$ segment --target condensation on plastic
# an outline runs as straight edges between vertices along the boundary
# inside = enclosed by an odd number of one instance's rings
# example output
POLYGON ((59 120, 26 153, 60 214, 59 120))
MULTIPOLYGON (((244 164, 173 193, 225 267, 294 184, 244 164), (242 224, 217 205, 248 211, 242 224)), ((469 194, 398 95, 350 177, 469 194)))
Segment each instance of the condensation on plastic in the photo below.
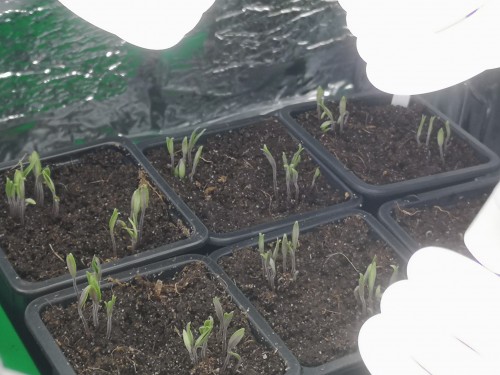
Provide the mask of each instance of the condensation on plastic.
POLYGON ((355 50, 354 40, 345 26, 345 13, 335 1, 319 0, 298 1, 294 0, 259 1, 253 0, 218 0, 194 30, 177 47, 161 52, 146 51, 130 45, 78 18, 54 0, 28 1, 15 0, 0 5, 0 149, 0 160, 14 159, 33 149, 43 152, 113 134, 136 136, 160 133, 165 129, 233 117, 245 113, 259 113, 312 94, 319 84, 327 86, 331 92, 351 90, 362 68, 355 50))

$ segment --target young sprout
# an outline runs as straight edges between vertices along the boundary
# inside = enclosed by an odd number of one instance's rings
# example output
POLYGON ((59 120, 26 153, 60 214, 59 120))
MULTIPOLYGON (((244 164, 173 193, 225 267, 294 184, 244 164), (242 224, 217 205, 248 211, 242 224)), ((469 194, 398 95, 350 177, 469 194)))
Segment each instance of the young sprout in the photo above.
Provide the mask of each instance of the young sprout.
POLYGON ((95 255, 94 255, 91 262, 91 268, 95 277, 99 284, 102 278, 102 271, 100 262, 99 258, 95 255))
POLYGON ((29 163, 30 163, 28 167, 25 171, 25 177, 32 169, 34 174, 35 180, 35 200, 39 205, 43 205, 44 203, 43 179, 42 174, 42 168, 40 159, 39 154, 35 151, 33 151, 29 158, 29 163))
POLYGON ((444 145, 444 141, 445 135, 444 137, 444 132, 443 128, 440 128, 437 134, 437 142, 439 149, 441 159, 444 164, 445 162, 444 155, 444 151, 443 147, 444 145))
POLYGON ((174 138, 172 137, 166 137, 166 145, 168 153, 169 153, 171 164, 172 173, 173 173, 175 164, 175 160, 174 153, 175 153, 174 146, 174 138))
POLYGON ((218 319, 220 324, 219 328, 219 332, 217 333, 217 337, 221 340, 222 344, 222 349, 223 353, 226 349, 227 330, 232 319, 234 315, 234 312, 227 313, 223 311, 222 306, 218 297, 214 297, 213 302, 218 319))
POLYGON ((185 177, 186 172, 186 168, 184 159, 180 159, 178 164, 174 171, 174 176, 180 178, 178 179, 183 180, 185 177))
POLYGON ((265 252, 265 244, 264 246, 265 240, 265 236, 263 233, 259 233, 258 244, 258 250, 260 255, 261 255, 261 262, 264 275, 264 278, 267 278, 266 266, 264 257, 262 257, 262 256, 265 252))
POLYGON ((376 255, 370 264, 367 268, 365 274, 360 273, 359 275, 358 286, 355 288, 354 293, 359 305, 361 306, 362 312, 365 315, 372 315, 376 313, 375 304, 375 298, 380 295, 380 288, 375 289, 375 284, 377 272, 376 269, 377 266, 376 261, 376 255), (369 293, 366 297, 366 290, 369 293))
POLYGON ((433 125, 436 118, 436 116, 432 116, 430 119, 429 125, 427 133, 426 141, 426 145, 428 148, 429 144, 430 138, 433 128, 433 125))
POLYGON ((273 187, 275 198, 277 198, 278 191, 277 190, 277 167, 276 162, 274 158, 269 150, 265 144, 264 143, 262 150, 265 156, 271 165, 273 174, 273 187))
POLYGON ((298 221, 295 221, 292 231, 292 240, 288 247, 291 257, 292 277, 295 282, 298 272, 296 269, 296 252, 298 248, 298 242, 300 230, 298 221))
POLYGON ((282 264, 283 272, 284 273, 288 272, 287 271, 287 253, 289 252, 288 245, 289 242, 286 234, 283 234, 283 237, 281 241, 282 264))
POLYGON ((417 144, 420 148, 421 144, 420 139, 424 124, 425 124, 426 119, 426 115, 422 115, 420 123, 417 130, 416 137, 417 144))
POLYGON ((206 356, 206 350, 209 337, 213 329, 213 318, 209 316, 209 319, 205 321, 203 326, 199 328, 200 333, 199 337, 194 341, 194 336, 191 329, 191 323, 189 322, 186 327, 183 331, 183 340, 187 350, 194 365, 198 364, 199 360, 198 355, 198 349, 201 348, 201 360, 206 356))
POLYGON ((71 276, 73 281, 73 285, 75 292, 76 297, 78 300, 78 295, 79 295, 76 283, 76 278, 77 268, 75 259, 72 253, 69 253, 66 257, 66 262, 68 270, 71 276))
POLYGON ((423 127, 425 123, 426 119, 426 116, 424 115, 422 115, 420 123, 417 130, 416 137, 417 144, 420 148, 421 144, 420 139, 422 131, 423 131, 423 127))
POLYGON ((236 347, 244 336, 245 331, 243 327, 232 334, 228 342, 226 353, 226 357, 221 371, 223 373, 225 372, 229 364, 231 357, 236 358, 237 362, 236 366, 233 368, 237 369, 242 358, 235 351, 236 347))
POLYGON ((275 289, 275 283, 276 271, 275 262, 272 256, 271 250, 267 252, 259 254, 261 255, 261 256, 264 260, 264 264, 265 276, 269 283, 272 290, 274 291, 275 289))
POLYGON ((315 170, 312 181, 311 185, 310 187, 312 191, 313 187, 314 189, 315 183, 318 177, 320 177, 321 174, 320 169, 318 166, 315 170))
POLYGON ((447 147, 448 147, 451 135, 451 129, 449 121, 447 120, 445 123, 446 136, 444 142, 444 151, 446 151, 447 147))
POLYGON ((104 302, 106 310, 107 322, 106 338, 109 340, 111 335, 112 325, 112 317, 113 309, 116 301, 116 297, 113 293, 111 300, 107 302, 104 302))
POLYGON ((195 344, 196 351, 199 348, 201 348, 201 354, 200 358, 203 360, 206 356, 208 341, 209 338, 213 330, 213 325, 214 321, 211 315, 207 321, 206 319, 203 326, 199 328, 200 335, 196 341, 195 344))
POLYGON ((323 103, 319 104, 323 112, 322 113, 319 119, 323 119, 327 116, 328 120, 324 121, 320 126, 321 131, 325 133, 329 131, 330 130, 334 130, 335 125, 336 123, 333 117, 332 113, 327 106, 323 103))
POLYGON ((116 244, 114 231, 115 227, 119 214, 118 208, 114 208, 113 212, 109 221, 109 230, 111 238, 114 258, 115 257, 117 257, 117 248, 116 244))
POLYGON ((91 335, 90 330, 83 314, 83 308, 88 298, 90 289, 90 285, 88 285, 88 286, 84 288, 82 292, 78 301, 77 309, 81 320, 84 327, 84 331, 89 338, 91 335))
POLYGON ((298 149, 294 154, 291 161, 290 165, 294 168, 296 168, 300 162, 301 160, 301 154, 304 149, 300 143, 298 146, 298 149))
POLYGON ((187 146, 188 164, 190 167, 193 166, 192 160, 192 156, 191 156, 196 144, 201 136, 203 135, 206 130, 207 129, 203 129, 200 133, 197 133, 199 127, 192 132, 187 146))
POLYGON ((322 87, 320 86, 319 85, 316 92, 317 114, 318 120, 321 116, 322 111, 321 113, 322 106, 324 106, 324 91, 322 87))
POLYGON ((94 273, 87 272, 87 280, 89 285, 85 288, 89 288, 88 293, 92 301, 93 309, 93 321, 94 327, 98 327, 99 323, 98 316, 99 305, 102 300, 102 296, 98 278, 98 276, 94 273))
POLYGON ((398 281, 399 277, 399 266, 397 265, 391 265, 391 267, 393 270, 393 272, 389 281, 389 285, 391 285, 397 281, 398 281))
POLYGON ((192 181, 197 167, 201 158, 203 147, 204 146, 199 146, 199 147, 195 155, 192 167, 191 172, 189 176, 190 180, 192 181))
POLYGON ((274 249, 272 253, 272 258, 274 261, 276 263, 280 249, 281 240, 277 238, 276 241, 274 249))
POLYGON ((339 117, 337 121, 339 125, 341 134, 343 131, 344 126, 347 122, 348 116, 349 118, 349 113, 347 110, 347 100, 345 96, 342 96, 342 97, 339 104, 339 117))
POLYGON ((130 217, 135 224, 137 228, 138 233, 138 237, 137 241, 140 242, 143 228, 144 224, 145 212, 149 204, 149 190, 146 183, 142 183, 134 192, 131 199, 131 215, 130 217), (139 213, 141 214, 139 221, 138 219, 139 213))
POLYGON ((52 195, 53 205, 53 215, 58 217, 59 213, 59 203, 60 199, 56 194, 55 186, 51 178, 51 175, 49 167, 45 167, 42 171, 42 175, 45 183, 49 189, 52 195))
POLYGON ((188 145, 188 138, 186 137, 184 137, 181 146, 182 154, 182 158, 185 164, 187 163, 188 145))
POLYGON ((292 167, 290 168, 291 180, 291 181, 294 186, 295 190, 295 201, 298 202, 299 198, 299 192, 298 177, 298 173, 296 169, 292 167))
POLYGON ((285 176, 287 192, 287 200, 290 201, 291 197, 290 181, 291 179, 291 167, 288 163, 288 161, 285 153, 283 152, 282 154, 283 164, 285 171, 285 176))
POLYGON ((14 174, 14 179, 12 180, 7 177, 6 180, 5 190, 11 216, 20 220, 21 224, 24 224, 25 212, 26 206, 30 204, 33 205, 37 203, 31 198, 25 198, 25 180, 26 178, 21 170, 16 170, 14 174))
POLYGON ((128 218, 128 220, 131 225, 129 228, 125 222, 121 220, 117 220, 117 222, 121 227, 123 229, 126 231, 131 239, 131 250, 134 251, 137 245, 138 241, 139 233, 138 234, 137 224, 130 218, 128 218))

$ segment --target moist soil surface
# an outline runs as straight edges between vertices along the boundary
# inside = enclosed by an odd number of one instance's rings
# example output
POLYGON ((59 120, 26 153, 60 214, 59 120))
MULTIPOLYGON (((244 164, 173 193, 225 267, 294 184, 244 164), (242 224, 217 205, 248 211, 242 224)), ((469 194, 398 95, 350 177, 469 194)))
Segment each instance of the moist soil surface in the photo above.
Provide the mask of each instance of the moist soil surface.
MULTIPOLYGON (((130 213, 130 202, 133 192, 138 186, 141 170, 126 151, 119 148, 107 147, 78 156, 66 157, 59 163, 41 164, 50 167, 57 194, 60 198, 60 212, 56 218, 52 213, 52 198, 49 190, 44 186, 44 205, 27 206, 24 226, 19 221, 10 217, 7 203, 4 199, 0 200, 0 246, 6 254, 11 264, 21 278, 30 281, 39 281, 49 279, 67 273, 65 258, 70 251, 74 255, 79 269, 88 267, 94 254, 104 262, 114 258, 108 223, 114 208, 119 209, 121 220, 126 221, 130 213)), ((135 250, 131 251, 130 240, 127 234, 116 226, 117 257, 121 258, 166 244, 175 242, 188 237, 191 231, 181 220, 178 212, 154 186, 150 184, 150 201, 146 213, 142 240, 135 250)), ((31 173, 26 180, 26 197, 34 197, 34 177, 31 173)), ((6 175, 12 178, 14 170, 8 170, 0 178, 0 190, 4 192, 6 175)))
MULTIPOLYGON (((335 131, 321 132, 320 125, 328 119, 319 120, 316 109, 294 115, 298 122, 349 170, 366 183, 374 185, 383 185, 456 170, 477 165, 482 163, 475 151, 463 141, 452 133, 442 161, 437 141, 437 132, 444 127, 444 122, 436 117, 428 146, 425 146, 430 115, 422 105, 412 105, 408 108, 388 105, 367 105, 359 101, 352 100, 347 102, 348 120, 341 134, 337 125, 335 131), (428 115, 420 137, 421 147, 417 145, 416 134, 423 114, 428 115)), ((339 117, 338 103, 328 103, 335 120, 339 117)))
POLYGON ((438 201, 431 205, 428 204, 405 208, 403 207, 395 207, 392 212, 392 216, 397 222, 418 244, 418 248, 428 246, 438 246, 448 248, 456 251, 463 255, 473 258, 465 245, 463 240, 465 232, 487 199, 491 192, 479 194, 475 196, 459 196, 440 205, 438 201))
MULTIPOLYGON (((217 233, 227 233, 266 222, 271 222, 290 215, 309 211, 336 204, 347 200, 351 197, 345 190, 330 186, 323 175, 316 179, 314 188, 310 188, 317 165, 305 150, 301 153, 301 161, 297 169, 298 173, 299 199, 295 199, 295 187, 291 184, 291 199, 287 199, 287 192, 282 157, 284 151, 289 163, 298 148, 299 142, 291 137, 286 131, 283 125, 272 117, 257 124, 209 136, 203 142, 203 154, 192 182, 187 178, 182 181, 173 176, 168 153, 165 145, 147 150, 145 155, 174 189, 210 230, 217 233), (278 198, 273 193, 273 175, 272 168, 261 149, 266 144, 277 164, 277 176, 278 198)), ((176 144, 176 164, 181 156, 180 145, 176 144)))
MULTIPOLYGON (((273 292, 264 277, 259 252, 255 247, 238 250, 229 256, 222 257, 218 262, 242 291, 252 302, 303 365, 308 366, 317 366, 356 351, 358 331, 367 317, 363 314, 355 299, 353 292, 358 283, 359 272, 364 273, 374 256, 377 256, 377 282, 384 290, 388 283, 392 272, 391 266, 400 263, 388 245, 375 234, 360 216, 356 215, 346 218, 336 223, 325 225, 311 232, 300 235, 297 253, 297 281, 291 281, 289 273, 283 274, 281 254, 277 261, 277 290, 273 292)), ((275 243, 271 243, 267 248, 273 248, 275 243)))
MULTIPOLYGON (((245 336, 235 350, 242 358, 238 373, 252 375, 265 375, 281 374, 285 372, 284 363, 273 349, 268 348, 258 340, 244 315, 231 300, 220 283, 215 280, 202 263, 194 262, 184 267, 184 269, 172 278, 163 276, 161 282, 138 277, 127 283, 115 282, 112 289, 116 297, 112 320, 112 329, 110 339, 106 339, 106 317, 102 307, 99 313, 100 323, 97 330, 93 327, 90 301, 84 312, 92 334, 91 338, 87 338, 81 321, 78 316, 75 303, 65 307, 56 305, 47 307, 42 313, 42 319, 77 374, 149 374, 172 375, 194 374, 198 375, 225 374, 235 374, 236 361, 232 359, 225 373, 221 371, 225 356, 222 352, 221 342, 215 337, 220 325, 215 312, 212 299, 219 296, 224 312, 235 311, 234 316, 228 328, 228 338, 239 328, 245 328, 245 336), (198 329, 209 316, 214 317, 214 330, 208 341, 207 357, 196 366, 192 364, 182 338, 182 331, 190 321, 195 339, 199 334, 198 329)), ((110 290, 105 290, 102 297, 108 301, 111 297, 110 290)))

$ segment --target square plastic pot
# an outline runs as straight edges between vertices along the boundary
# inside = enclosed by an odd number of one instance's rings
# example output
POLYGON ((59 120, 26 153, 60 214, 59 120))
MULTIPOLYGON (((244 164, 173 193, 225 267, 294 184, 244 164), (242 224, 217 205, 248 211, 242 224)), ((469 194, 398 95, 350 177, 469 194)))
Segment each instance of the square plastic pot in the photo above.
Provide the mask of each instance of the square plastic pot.
MULTIPOLYGON (((405 269, 411 253, 400 244, 400 242, 371 215, 361 210, 354 209, 349 211, 330 215, 330 217, 313 218, 309 218, 299 223, 301 233, 309 232, 322 225, 338 221, 349 216, 360 215, 373 232, 377 236, 386 243, 400 262, 400 270, 405 269)), ((359 352, 352 353, 321 365, 313 367, 302 366, 302 374, 307 375, 360 375, 369 374, 361 359, 359 352)), ((209 256, 212 263, 212 267, 220 274, 225 283, 233 289, 236 296, 241 300, 245 300, 247 305, 253 306, 243 292, 236 286, 231 278, 218 264, 220 259, 231 254, 240 249, 258 247, 258 238, 254 238, 217 250, 209 256)), ((266 242, 272 242, 277 238, 281 238, 285 232, 290 239, 291 234, 290 227, 285 230, 278 230, 265 235, 266 242)), ((259 321, 266 330, 272 331, 271 325, 257 311, 259 321)), ((285 343, 278 335, 276 341, 280 347, 286 347, 285 343)), ((252 310, 257 310, 254 306, 252 310)))
MULTIPOLYGON (((365 182, 351 171, 347 169, 343 163, 332 155, 326 148, 298 123, 294 116, 298 114, 316 109, 316 102, 311 102, 290 106, 279 111, 279 117, 289 128, 292 133, 303 140, 305 147, 311 150, 323 163, 343 180, 350 187, 356 192, 362 194, 367 208, 370 212, 376 213, 377 206, 385 201, 410 194, 437 189, 441 187, 453 185, 464 182, 492 173, 500 168, 500 160, 497 155, 449 119, 442 113, 419 97, 415 97, 411 99, 423 105, 429 112, 435 114, 444 121, 449 120, 453 136, 459 138, 469 145, 476 153, 481 161, 479 165, 458 170, 450 171, 403 181, 381 185, 376 185, 365 182)), ((392 96, 380 95, 362 95, 351 98, 368 104, 390 105, 392 96)))
MULTIPOLYGON (((80 155, 92 152, 101 148, 112 148, 124 153, 131 163, 144 170, 153 183, 175 208, 182 219, 192 230, 191 236, 183 240, 172 243, 106 263, 102 265, 103 275, 107 275, 181 254, 185 254, 203 246, 208 238, 206 229, 177 196, 171 194, 168 187, 158 182, 155 175, 149 170, 149 166, 142 161, 142 155, 135 146, 124 138, 118 138, 112 140, 91 144, 81 147, 73 148, 44 156, 41 162, 62 163, 77 159, 80 155)), ((23 313, 28 303, 39 296, 58 290, 70 287, 73 283, 69 274, 46 280, 33 282, 22 279, 17 273, 11 264, 4 251, 0 247, 0 299, 7 310, 17 320, 23 313)), ((0 171, 5 171, 16 165, 17 161, 0 164, 0 171)), ((77 272, 77 283, 86 280, 85 269, 77 272)))
MULTIPOLYGON (((281 228, 289 226, 298 220, 303 220, 309 217, 320 217, 332 215, 333 213, 345 211, 354 208, 360 207, 362 203, 362 198, 354 193, 340 178, 323 163, 311 149, 307 142, 303 140, 301 136, 289 131, 285 126, 285 130, 298 142, 302 143, 305 149, 314 161, 321 168, 322 177, 326 179, 329 185, 347 193, 351 197, 348 201, 311 211, 298 214, 294 214, 277 220, 255 225, 228 233, 217 233, 209 230, 208 239, 208 243, 214 248, 225 246, 247 239, 260 233, 266 233, 281 228)), ((272 116, 260 116, 234 122, 226 123, 221 123, 206 129, 206 131, 200 139, 198 144, 203 144, 205 139, 216 134, 238 129, 258 123, 263 120, 272 116)), ((142 142, 138 145, 144 154, 155 148, 165 147, 165 137, 160 139, 150 140, 142 142)), ((190 128, 169 133, 164 136, 173 137, 177 140, 181 139, 185 136, 189 136, 194 128, 190 128)), ((162 181, 163 185, 169 185, 156 170, 155 178, 162 181)))
MULTIPOLYGON (((25 317, 26 324, 41 352, 45 363, 41 364, 44 374, 70 375, 75 373, 68 361, 41 319, 41 314, 45 308, 51 305, 67 305, 76 301, 74 290, 70 288, 41 297, 31 302, 26 310, 25 317)), ((128 282, 138 275, 145 277, 151 280, 164 280, 171 277, 187 265, 193 262, 202 262, 217 280, 221 280, 218 269, 202 255, 184 255, 117 274, 112 277, 122 282, 128 282)), ((254 312, 252 307, 245 299, 241 299, 235 292, 235 287, 221 283, 239 309, 245 314, 254 330, 254 335, 271 348, 277 351, 287 367, 286 375, 300 375, 300 366, 285 346, 281 345, 279 338, 270 330, 266 326, 262 326, 262 322, 258 314, 254 312)), ((109 282, 101 286, 102 291, 108 289, 112 286, 109 282)))
POLYGON ((478 197, 484 194, 489 194, 500 181, 500 175, 492 175, 483 177, 473 181, 449 187, 415 195, 408 196, 387 202, 380 207, 378 214, 379 219, 396 237, 408 249, 413 253, 422 247, 419 244, 396 220, 391 213, 397 208, 404 210, 408 210, 426 207, 440 206, 442 207, 451 206, 461 199, 478 197))

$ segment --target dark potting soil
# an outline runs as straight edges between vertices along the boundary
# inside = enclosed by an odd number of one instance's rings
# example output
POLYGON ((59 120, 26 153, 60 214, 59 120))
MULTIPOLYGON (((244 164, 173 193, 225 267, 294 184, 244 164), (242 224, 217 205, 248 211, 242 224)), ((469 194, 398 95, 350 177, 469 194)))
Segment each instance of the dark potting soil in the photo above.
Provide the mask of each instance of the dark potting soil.
MULTIPOLYGON (((299 174, 298 183, 300 193, 298 203, 295 199, 295 187, 291 186, 291 200, 287 199, 285 176, 282 159, 282 152, 286 153, 289 162, 298 148, 299 142, 288 135, 283 125, 272 117, 257 124, 209 136, 203 143, 203 154, 192 183, 188 178, 182 181, 172 175, 168 153, 165 145, 147 151, 146 155, 154 166, 209 229, 217 233, 226 233, 266 222, 274 221, 289 215, 329 206, 350 199, 349 193, 330 186, 322 175, 316 180, 315 187, 311 189, 314 172, 317 166, 305 150, 301 154, 302 158, 297 170, 299 174), (266 144, 277 163, 278 200, 273 192, 273 175, 271 165, 260 149, 266 144)), ((180 145, 176 144, 176 163, 180 156, 180 145)))
MULTIPOLYGON (((342 133, 337 129, 323 134, 319 126, 327 119, 319 120, 316 109, 295 115, 296 121, 326 147, 328 151, 358 177, 367 183, 375 185, 381 185, 403 181, 478 165, 482 163, 475 151, 459 138, 452 134, 444 156, 444 164, 441 158, 437 141, 437 134, 440 128, 444 128, 444 121, 435 119, 428 148, 425 144, 430 116, 422 105, 412 105, 408 108, 389 105, 367 105, 355 100, 348 100, 347 105, 349 117, 342 133), (416 139, 416 134, 423 114, 428 116, 420 138, 422 144, 419 148, 416 139)), ((338 103, 328 103, 335 120, 339 117, 338 103)))
POLYGON ((297 269, 299 273, 295 282, 290 280, 289 274, 283 275, 281 255, 277 262, 277 281, 276 292, 273 292, 264 278, 260 256, 256 247, 239 250, 230 256, 221 258, 219 262, 226 272, 266 319, 304 366, 317 366, 356 351, 358 332, 366 318, 357 304, 353 292, 358 283, 359 272, 364 273, 374 256, 377 256, 377 283, 385 289, 392 273, 391 265, 397 265, 398 261, 386 243, 375 235, 363 219, 358 216, 351 216, 336 223, 325 225, 311 232, 300 235, 297 253, 297 269))
MULTIPOLYGON (((60 199, 60 213, 58 217, 52 216, 52 197, 46 186, 44 190, 44 205, 27 206, 24 226, 9 216, 7 201, 0 199, 0 246, 5 252, 13 267, 21 278, 30 281, 39 281, 49 279, 67 273, 65 258, 70 251, 74 255, 79 269, 88 267, 94 254, 104 263, 114 257, 108 224, 115 206, 120 212, 120 218, 126 222, 130 212, 130 202, 133 191, 137 188, 141 170, 123 150, 109 147, 78 156, 64 158, 64 164, 49 164, 56 191, 60 199)), ((160 192, 150 183, 150 203, 146 211, 143 238, 135 251, 131 251, 130 237, 116 226, 117 257, 119 258, 187 238, 190 234, 191 228, 186 227, 176 210, 160 192)), ((26 197, 34 197, 34 178, 31 173, 26 180, 26 197)), ((0 190, 4 192, 6 175, 12 177, 14 171, 8 171, 0 177, 0 190)))
MULTIPOLYGON (((81 320, 79 319, 75 303, 65 307, 55 305, 48 307, 42 313, 42 319, 69 361, 77 374, 93 373, 130 374, 188 375, 235 374, 235 359, 231 360, 229 368, 224 372, 219 372, 225 357, 220 343, 215 334, 219 328, 219 323, 214 310, 212 299, 218 296, 225 312, 235 311, 234 316, 228 328, 228 338, 239 328, 245 328, 245 336, 235 349, 242 359, 238 373, 249 375, 266 374, 266 375, 283 374, 286 370, 276 351, 268 348, 255 337, 246 318, 231 300, 220 283, 215 281, 207 269, 200 263, 191 263, 171 279, 160 281, 148 280, 138 277, 128 283, 115 282, 112 289, 117 298, 112 317, 112 328, 110 340, 106 339, 106 317, 102 307, 100 311, 100 324, 97 330, 93 327, 90 302, 84 312, 93 335, 90 339, 86 337, 81 320), (182 331, 190 321, 194 336, 198 337, 198 329, 209 316, 214 317, 214 330, 208 342, 207 358, 194 368, 182 339, 182 331)), ((110 290, 106 290, 103 298, 107 300, 111 298, 110 290)))
POLYGON ((391 213, 399 225, 417 242, 419 247, 432 246, 438 246, 448 248, 456 251, 463 255, 473 258, 465 245, 463 240, 465 232, 489 196, 489 193, 484 193, 475 197, 467 197, 461 196, 452 202, 448 202, 442 205, 437 204, 433 205, 419 206, 409 208, 395 207, 391 213))

